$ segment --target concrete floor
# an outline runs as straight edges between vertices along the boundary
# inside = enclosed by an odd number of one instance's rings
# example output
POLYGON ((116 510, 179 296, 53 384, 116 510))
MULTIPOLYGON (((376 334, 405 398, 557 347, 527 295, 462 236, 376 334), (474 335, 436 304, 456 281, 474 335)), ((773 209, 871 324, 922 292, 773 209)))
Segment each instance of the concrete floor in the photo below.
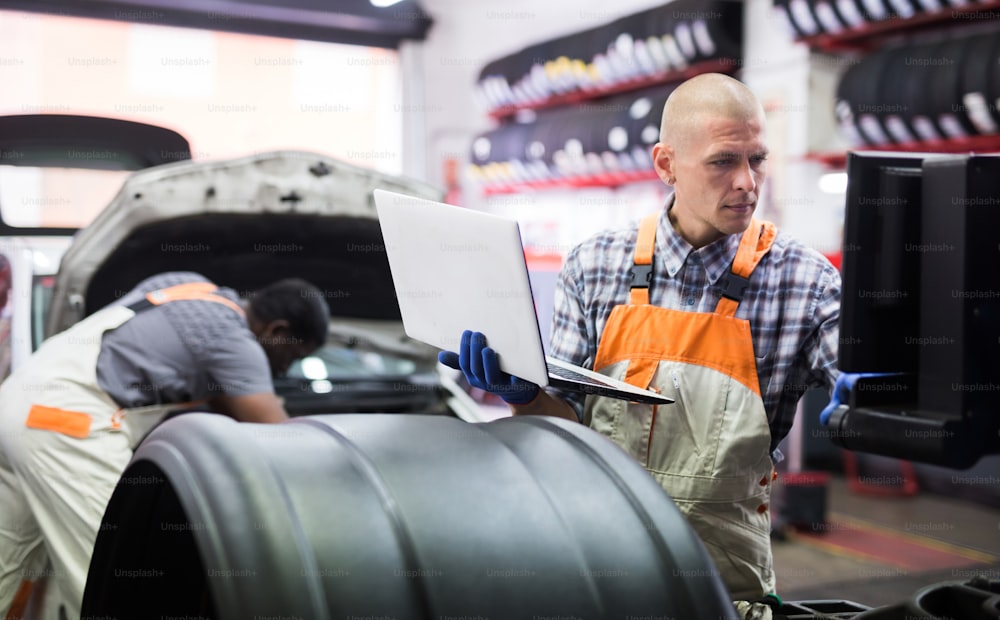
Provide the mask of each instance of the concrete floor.
POLYGON ((822 527, 785 529, 786 537, 775 536, 773 547, 779 594, 787 601, 845 600, 874 608, 896 604, 916 594, 920 589, 943 582, 966 581, 976 575, 1000 581, 1000 510, 979 504, 924 492, 912 496, 887 497, 864 494, 850 488, 843 478, 831 477, 827 489, 827 520, 822 527))

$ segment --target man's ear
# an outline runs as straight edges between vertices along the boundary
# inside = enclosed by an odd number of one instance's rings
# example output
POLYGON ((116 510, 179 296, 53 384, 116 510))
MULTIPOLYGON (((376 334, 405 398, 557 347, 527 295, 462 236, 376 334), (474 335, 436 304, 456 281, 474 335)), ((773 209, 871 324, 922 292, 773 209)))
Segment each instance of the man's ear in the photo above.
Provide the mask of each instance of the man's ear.
POLYGON ((267 338, 274 339, 281 337, 286 337, 290 332, 290 323, 284 319, 276 319, 266 323, 262 331, 262 335, 267 338))
POLYGON ((667 185, 671 185, 675 182, 674 159, 674 153, 673 148, 658 141, 652 148, 652 157, 655 171, 661 180, 667 185))

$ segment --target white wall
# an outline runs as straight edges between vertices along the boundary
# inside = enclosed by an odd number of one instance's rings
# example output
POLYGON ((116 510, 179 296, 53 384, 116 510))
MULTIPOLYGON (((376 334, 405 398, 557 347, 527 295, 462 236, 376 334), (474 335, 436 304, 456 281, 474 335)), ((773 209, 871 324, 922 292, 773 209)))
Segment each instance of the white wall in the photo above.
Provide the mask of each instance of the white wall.
POLYGON ((414 109, 424 112, 425 133, 423 145, 413 144, 414 150, 406 149, 406 159, 414 166, 406 171, 437 185, 442 181, 441 158, 450 155, 466 156, 473 135, 492 126, 485 107, 474 97, 477 74, 489 61, 517 51, 528 45, 586 29, 663 3, 653 0, 621 0, 613 7, 609 2, 597 0, 564 1, 486 0, 467 2, 460 0, 422 0, 421 5, 435 20, 428 38, 424 43, 403 45, 401 52, 405 58, 416 56, 422 68, 416 69, 412 77, 423 82, 422 100, 414 102, 414 109))
MULTIPOLYGON (((494 125, 475 95, 477 73, 489 61, 538 42, 605 23, 624 16, 665 3, 647 0, 548 2, 520 0, 497 1, 423 0, 422 5, 436 20, 425 43, 405 45, 402 50, 405 79, 411 82, 404 90, 406 135, 404 145, 405 173, 443 186, 443 160, 453 156, 465 163, 473 135, 494 125)), ((833 129, 830 73, 841 70, 838 62, 823 62, 819 71, 805 46, 792 42, 783 22, 775 18, 771 0, 745 0, 744 63, 737 75, 761 98, 768 110, 772 177, 759 214, 824 252, 838 250, 843 197, 822 195, 817 188, 817 178, 826 171, 820 165, 802 158, 808 150, 843 148, 833 129)), ((467 186, 462 199, 467 206, 512 214, 525 224, 526 236, 550 249, 561 252, 591 232, 660 207, 663 188, 654 182, 620 190, 561 191, 485 198, 467 186)))

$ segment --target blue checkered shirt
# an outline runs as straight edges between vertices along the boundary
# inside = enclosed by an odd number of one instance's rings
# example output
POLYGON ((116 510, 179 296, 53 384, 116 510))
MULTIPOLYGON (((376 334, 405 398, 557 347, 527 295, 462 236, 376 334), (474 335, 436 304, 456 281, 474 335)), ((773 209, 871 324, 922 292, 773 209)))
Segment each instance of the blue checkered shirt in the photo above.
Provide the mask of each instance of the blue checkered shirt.
MULTIPOLYGON (((772 451, 791 428, 798 400, 809 387, 832 388, 839 372, 836 368, 841 281, 840 274, 822 254, 779 232, 771 248, 752 273, 735 317, 749 320, 760 387, 772 434, 772 451)), ((598 233, 569 252, 557 282, 549 355, 591 369, 605 325, 615 305, 628 303, 637 227, 635 223, 629 228, 598 233)), ((658 306, 693 312, 713 313, 721 296, 720 277, 730 268, 741 238, 739 234, 729 235, 695 251, 670 225, 666 207, 658 220, 649 303, 658 306)), ((583 394, 558 392, 576 411, 582 421, 583 394)))

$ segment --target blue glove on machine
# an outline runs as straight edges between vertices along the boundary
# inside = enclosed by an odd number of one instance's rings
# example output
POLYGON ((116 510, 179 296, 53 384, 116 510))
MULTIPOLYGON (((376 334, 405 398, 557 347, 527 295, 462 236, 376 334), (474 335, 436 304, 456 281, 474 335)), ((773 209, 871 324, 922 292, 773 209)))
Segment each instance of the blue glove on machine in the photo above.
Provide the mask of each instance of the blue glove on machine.
POLYGON ((875 377, 895 375, 900 373, 841 373, 836 381, 831 399, 827 406, 820 412, 820 421, 823 425, 827 425, 832 414, 839 406, 849 404, 850 395, 852 390, 858 379, 869 377, 875 377))
POLYGON ((437 359, 446 366, 461 370, 470 384, 475 387, 500 396, 506 403, 516 405, 525 404, 534 400, 540 389, 538 385, 519 378, 500 370, 496 352, 486 345, 486 337, 482 333, 465 330, 462 334, 459 352, 441 351, 437 359))

